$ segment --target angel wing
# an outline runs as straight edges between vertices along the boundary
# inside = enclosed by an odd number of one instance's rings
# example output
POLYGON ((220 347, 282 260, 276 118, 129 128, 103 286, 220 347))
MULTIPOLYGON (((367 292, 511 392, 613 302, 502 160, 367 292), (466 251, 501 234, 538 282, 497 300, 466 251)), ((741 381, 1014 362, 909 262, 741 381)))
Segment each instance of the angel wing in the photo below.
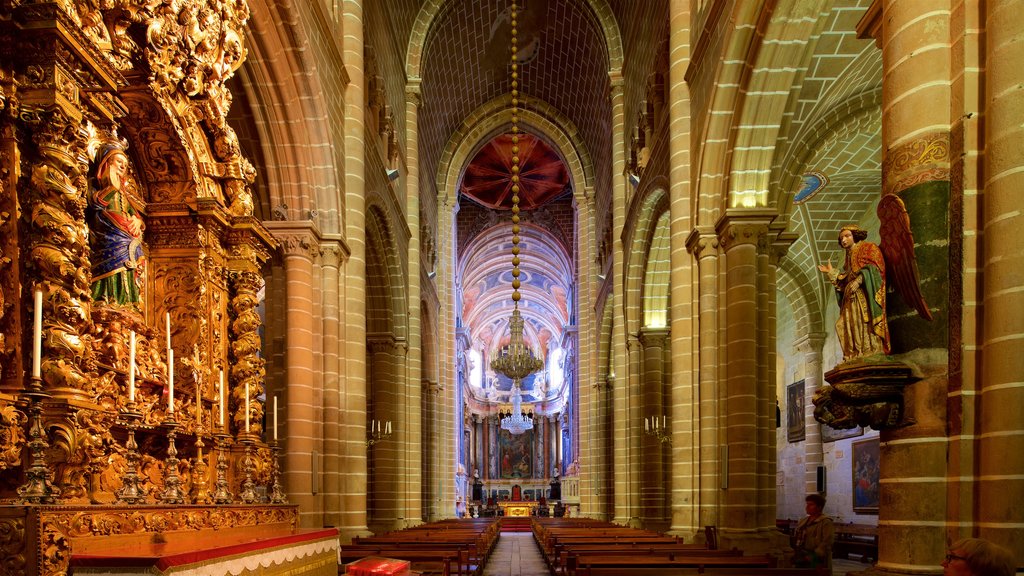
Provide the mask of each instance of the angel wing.
POLYGON ((921 292, 918 268, 914 251, 914 242, 910 226, 910 220, 903 201, 895 194, 885 194, 879 202, 877 212, 881 223, 879 232, 881 239, 880 247, 885 259, 887 280, 892 283, 904 302, 916 310, 921 317, 927 320, 932 320, 932 316, 921 292))

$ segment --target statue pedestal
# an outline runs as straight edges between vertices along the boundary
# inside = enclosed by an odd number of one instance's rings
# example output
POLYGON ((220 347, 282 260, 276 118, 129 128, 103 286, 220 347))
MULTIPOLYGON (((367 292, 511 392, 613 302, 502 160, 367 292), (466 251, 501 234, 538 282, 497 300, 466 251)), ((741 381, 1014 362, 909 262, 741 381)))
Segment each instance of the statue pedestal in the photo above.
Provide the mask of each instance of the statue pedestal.
POLYGON ((844 363, 825 373, 825 379, 830 385, 818 390, 811 401, 815 404, 814 416, 817 421, 837 429, 849 429, 858 426, 870 427, 879 430, 902 427, 914 423, 905 416, 903 393, 906 386, 920 379, 910 366, 900 362, 880 360, 876 361, 867 360, 844 363))

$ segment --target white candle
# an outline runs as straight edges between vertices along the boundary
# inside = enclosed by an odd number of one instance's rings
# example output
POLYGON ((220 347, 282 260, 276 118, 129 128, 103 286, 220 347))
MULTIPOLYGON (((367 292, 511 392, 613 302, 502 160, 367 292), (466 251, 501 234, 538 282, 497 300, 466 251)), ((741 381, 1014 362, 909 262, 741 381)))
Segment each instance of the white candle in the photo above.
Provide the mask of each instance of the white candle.
POLYGON ((41 358, 42 336, 42 300, 43 294, 41 289, 37 289, 34 293, 33 324, 33 337, 32 341, 33 351, 32 367, 31 376, 35 378, 41 378, 41 358))
POLYGON ((386 430, 385 434, 390 434, 391 432, 391 422, 389 421, 387 421, 386 426, 386 430))
POLYGON ((662 425, 663 430, 666 426, 666 417, 667 416, 663 415, 662 424, 662 425))
POLYGON ((219 423, 222 428, 224 427, 225 402, 226 400, 224 390, 224 373, 221 369, 219 373, 218 395, 219 401, 219 423))
POLYGON ((199 380, 197 378, 196 383, 196 412, 197 426, 201 424, 201 415, 202 411, 201 408, 202 406, 199 380))
POLYGON ((249 383, 250 382, 246 381, 245 392, 245 431, 247 434, 250 430, 250 417, 249 413, 250 407, 250 400, 249 396, 250 392, 249 383))
POLYGON ((273 439, 276 440, 278 439, 278 417, 277 413, 278 407, 278 399, 276 395, 273 398, 273 439))
POLYGON ((136 343, 136 333, 132 330, 130 333, 129 350, 129 366, 128 373, 129 395, 129 402, 135 402, 135 365, 136 343))
POLYGON ((168 373, 169 377, 168 404, 168 413, 173 415, 174 409, 174 354, 173 350, 168 350, 168 373))
POLYGON ((168 311, 165 315, 166 340, 166 347, 169 351, 172 347, 171 342, 171 333, 170 316, 168 311))
POLYGON ((645 431, 646 433, 649 429, 649 424, 648 419, 646 416, 644 420, 644 425, 645 431))

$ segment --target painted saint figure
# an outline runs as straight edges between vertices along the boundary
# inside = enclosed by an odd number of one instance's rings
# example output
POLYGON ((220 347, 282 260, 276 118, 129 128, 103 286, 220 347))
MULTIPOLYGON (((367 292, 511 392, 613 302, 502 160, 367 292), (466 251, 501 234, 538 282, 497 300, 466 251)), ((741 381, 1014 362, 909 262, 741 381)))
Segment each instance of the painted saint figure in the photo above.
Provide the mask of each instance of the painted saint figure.
POLYGON ((836 323, 836 330, 843 352, 844 360, 881 354, 888 354, 890 350, 890 340, 886 315, 886 280, 885 263, 879 246, 866 240, 868 232, 854 225, 841 228, 838 239, 840 246, 847 252, 843 272, 836 270, 831 263, 817 266, 819 270, 827 275, 835 290, 840 309, 839 317, 836 323))
POLYGON ((91 289, 93 300, 121 304, 136 304, 142 301, 143 272, 146 266, 142 242, 144 226, 141 216, 141 207, 127 192, 128 158, 123 149, 115 145, 107 145, 100 149, 96 158, 94 175, 90 182, 90 237, 92 264, 92 280, 91 289))

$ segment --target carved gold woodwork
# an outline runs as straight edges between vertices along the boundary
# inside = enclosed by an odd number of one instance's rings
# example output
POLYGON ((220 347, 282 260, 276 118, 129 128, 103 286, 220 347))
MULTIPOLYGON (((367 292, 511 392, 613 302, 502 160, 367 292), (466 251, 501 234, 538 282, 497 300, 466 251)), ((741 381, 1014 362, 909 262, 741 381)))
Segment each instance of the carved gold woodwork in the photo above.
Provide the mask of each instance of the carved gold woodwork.
MULTIPOLYGON (((175 375, 180 473, 184 490, 191 490, 198 402, 206 434, 210 432, 216 403, 216 376, 230 366, 229 388, 235 432, 244 424, 244 386, 250 384, 251 430, 261 432, 264 370, 260 353, 258 299, 263 280, 258 271, 278 246, 253 213, 250 187, 256 176, 226 118, 233 99, 225 84, 246 57, 244 30, 249 13, 245 2, 219 0, 134 2, 115 0, 108 2, 12 3, 0 43, 5 53, 23 55, 0 64, 0 425, 0 499, 12 496, 25 463, 25 415, 16 403, 31 364, 32 290, 43 290, 42 382, 49 397, 43 404, 42 426, 50 447, 45 460, 60 490, 60 504, 110 504, 121 486, 125 465, 126 422, 118 416, 128 403, 128 333, 136 332, 135 409, 141 414, 138 431, 140 487, 150 498, 162 488, 167 439, 161 424, 167 417, 168 372, 164 315, 170 313, 175 375), (140 303, 118 305, 92 301, 88 211, 90 165, 101 142, 126 139, 127 191, 142 207, 148 265, 140 303)), ((44 561, 55 567, 65 561, 67 533, 55 529, 43 535, 42 547, 56 551, 44 561)), ((256 444, 256 474, 262 484, 268 476, 269 449, 256 444)))

